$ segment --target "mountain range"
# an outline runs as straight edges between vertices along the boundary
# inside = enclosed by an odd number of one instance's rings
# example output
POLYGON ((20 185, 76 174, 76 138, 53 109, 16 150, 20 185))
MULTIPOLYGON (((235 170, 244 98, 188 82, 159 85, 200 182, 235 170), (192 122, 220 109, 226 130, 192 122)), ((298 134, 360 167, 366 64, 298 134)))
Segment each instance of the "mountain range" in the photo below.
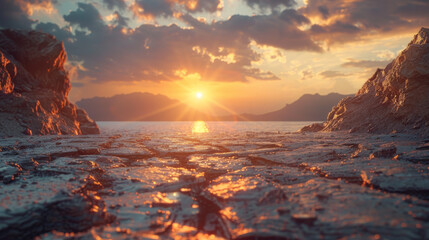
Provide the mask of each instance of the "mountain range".
POLYGON ((211 117, 206 114, 198 111, 177 100, 171 99, 163 95, 156 95, 148 93, 135 92, 137 93, 123 94, 117 95, 110 97, 97 97, 79 100, 76 104, 86 110, 89 115, 94 117, 93 119, 97 121, 183 121, 206 120, 211 117))
POLYGON ((290 104, 286 104, 286 106, 279 110, 262 114, 244 114, 237 116, 232 116, 220 117, 224 120, 232 120, 236 119, 238 120, 261 121, 322 121, 326 120, 326 116, 339 101, 344 98, 353 95, 344 95, 336 93, 331 93, 327 95, 313 94, 305 94, 297 100, 290 104))
POLYGON ((262 114, 246 114, 222 116, 212 116, 192 108, 177 100, 169 98, 161 94, 156 95, 149 93, 135 92, 137 93, 123 94, 117 95, 110 97, 97 97, 79 100, 76 104, 80 107, 86 110, 90 117, 97 121, 193 121, 197 120, 250 121, 323 121, 334 106, 342 99, 352 95, 344 95, 336 93, 331 93, 327 95, 313 94, 305 94, 293 103, 287 105, 279 110, 262 114))

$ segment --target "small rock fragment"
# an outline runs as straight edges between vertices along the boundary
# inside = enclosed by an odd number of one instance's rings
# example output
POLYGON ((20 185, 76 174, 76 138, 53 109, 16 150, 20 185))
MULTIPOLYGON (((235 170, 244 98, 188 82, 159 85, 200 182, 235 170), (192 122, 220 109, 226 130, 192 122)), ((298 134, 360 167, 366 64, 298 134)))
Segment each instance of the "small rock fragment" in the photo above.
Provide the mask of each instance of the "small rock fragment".
POLYGON ((265 193, 258 201, 258 205, 269 204, 278 204, 282 203, 288 199, 286 195, 283 190, 279 189, 274 189, 270 191, 265 193))
POLYGON ((277 208, 277 211, 279 215, 284 215, 290 213, 290 209, 284 207, 281 207, 277 208))
POLYGON ((397 150, 396 146, 392 145, 388 146, 382 147, 382 149, 377 151, 373 153, 369 156, 370 159, 379 158, 390 158, 394 157, 395 154, 397 150))
POLYGON ((314 215, 303 213, 297 213, 299 214, 294 214, 293 213, 292 218, 296 223, 301 224, 310 225, 310 226, 314 224, 314 223, 317 219, 318 218, 314 215))
POLYGON ((24 134, 27 135, 32 136, 32 131, 28 128, 27 127, 24 131, 24 134))

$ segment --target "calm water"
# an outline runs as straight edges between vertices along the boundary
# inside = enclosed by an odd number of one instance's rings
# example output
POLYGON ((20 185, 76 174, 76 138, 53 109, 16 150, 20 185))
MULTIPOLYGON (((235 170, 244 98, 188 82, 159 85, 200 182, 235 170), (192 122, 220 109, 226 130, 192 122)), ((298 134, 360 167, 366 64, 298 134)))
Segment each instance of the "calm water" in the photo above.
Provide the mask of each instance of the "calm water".
POLYGON ((206 122, 202 121, 188 122, 106 122, 108 121, 102 122, 101 121, 96 124, 98 124, 102 133, 110 132, 108 133, 116 132, 120 133, 129 132, 159 133, 180 134, 201 134, 205 133, 210 134, 214 134, 256 132, 294 132, 307 125, 314 123, 315 122, 297 121, 298 122, 288 121, 281 122, 277 121, 265 122, 257 121, 259 122, 206 122))

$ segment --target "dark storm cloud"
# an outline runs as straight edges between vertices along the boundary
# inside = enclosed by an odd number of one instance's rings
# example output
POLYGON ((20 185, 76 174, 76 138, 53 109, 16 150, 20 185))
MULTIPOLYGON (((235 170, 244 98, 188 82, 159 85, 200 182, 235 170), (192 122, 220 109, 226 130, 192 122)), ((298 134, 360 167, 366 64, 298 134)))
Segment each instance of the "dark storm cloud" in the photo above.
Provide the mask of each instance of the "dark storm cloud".
POLYGON ((189 13, 202 12, 208 12, 212 13, 222 9, 221 0, 136 0, 131 8, 135 16, 149 19, 153 19, 157 17, 173 17, 175 13, 180 13, 185 12, 189 13))
POLYGON ((126 2, 124 1, 126 0, 103 0, 103 3, 109 8, 107 9, 113 10, 115 7, 120 10, 124 10, 127 6, 126 2))
POLYGON ((341 44, 345 42, 359 40, 372 34, 386 34, 390 33, 397 34, 397 33, 412 30, 413 32, 417 28, 425 26, 429 23, 429 1, 425 0, 361 0, 357 1, 339 0, 308 0, 308 4, 298 10, 302 14, 311 19, 323 19, 329 21, 321 22, 313 22, 310 32, 314 39, 331 43, 341 44))
POLYGON ((246 4, 253 8, 258 7, 256 8, 263 9, 276 9, 276 8, 281 6, 286 7, 292 7, 297 4, 296 3, 295 0, 243 0, 247 3, 246 4))
POLYGON ((349 60, 341 65, 341 66, 346 67, 366 68, 383 68, 393 60, 382 61, 372 60, 361 60, 349 59, 349 60))

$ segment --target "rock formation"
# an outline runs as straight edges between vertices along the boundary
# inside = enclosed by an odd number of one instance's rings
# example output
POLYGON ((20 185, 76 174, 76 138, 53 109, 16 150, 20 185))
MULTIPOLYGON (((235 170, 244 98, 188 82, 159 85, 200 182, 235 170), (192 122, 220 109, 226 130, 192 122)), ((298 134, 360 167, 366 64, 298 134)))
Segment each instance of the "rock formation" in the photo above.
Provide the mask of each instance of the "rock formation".
POLYGON ((64 66, 67 57, 63 44, 50 35, 33 31, 0 30, 0 137, 9 136, 29 135, 64 134, 98 134, 99 130, 95 122, 90 119, 84 110, 79 109, 73 104, 68 101, 67 97, 71 87, 69 78, 64 66))
POLYGON ((378 69, 375 73, 363 86, 354 97, 343 98, 332 110, 329 114, 325 123, 321 124, 315 124, 305 127, 300 131, 333 131, 344 130, 352 132, 387 133, 398 132, 415 134, 429 136, 429 29, 423 27, 408 45, 406 49, 401 52, 397 58, 387 65, 385 69, 378 69))

